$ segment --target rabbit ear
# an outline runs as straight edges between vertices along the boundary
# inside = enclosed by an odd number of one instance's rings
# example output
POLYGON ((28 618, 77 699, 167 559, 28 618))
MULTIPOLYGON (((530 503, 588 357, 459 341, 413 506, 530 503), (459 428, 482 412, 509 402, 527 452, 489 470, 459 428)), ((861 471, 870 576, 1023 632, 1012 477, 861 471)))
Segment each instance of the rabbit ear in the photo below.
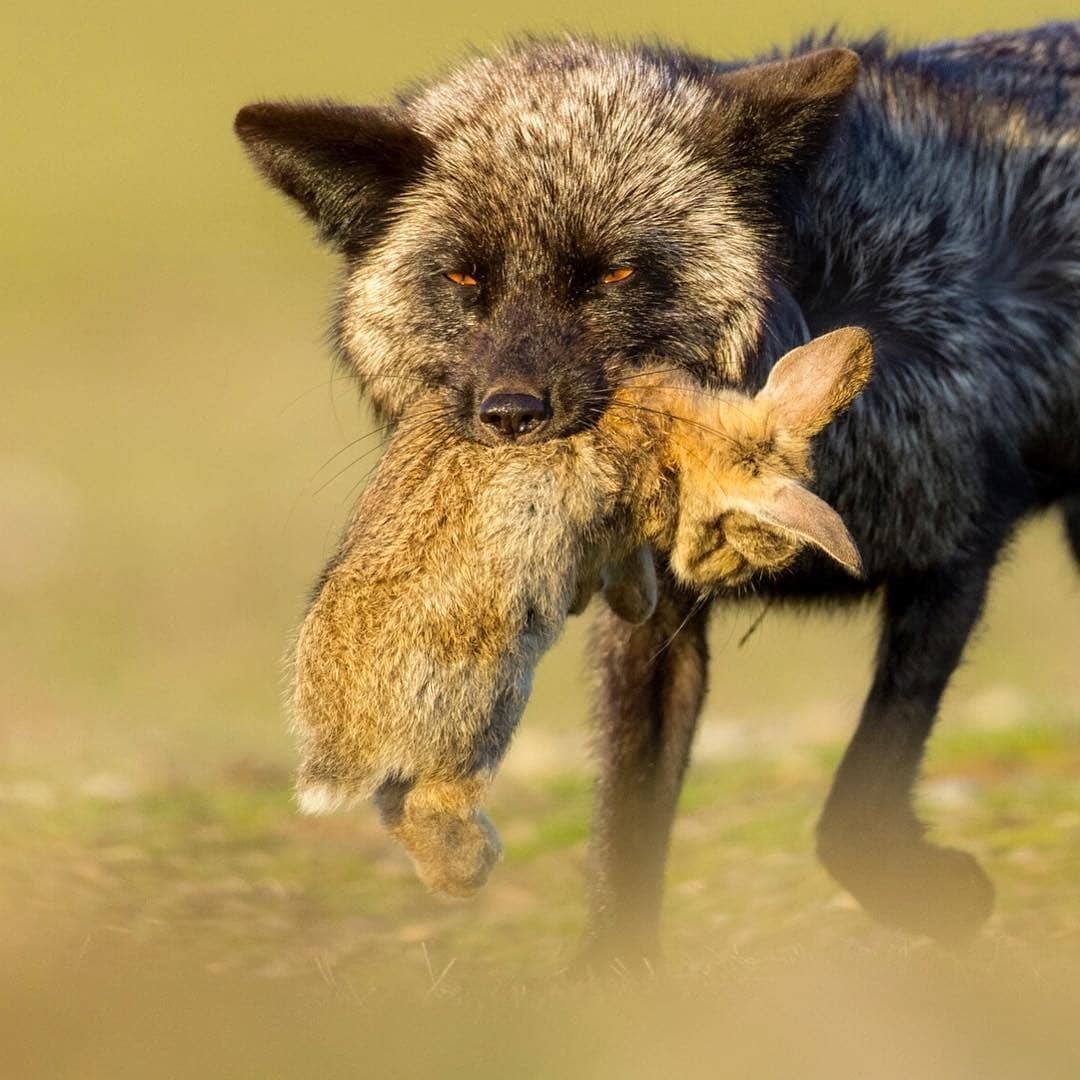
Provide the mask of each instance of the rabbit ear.
POLYGON ((847 528, 837 512, 819 497, 795 482, 786 482, 772 491, 767 499, 747 503, 743 509, 765 524, 776 528, 803 544, 813 545, 834 560, 853 576, 859 578, 863 577, 863 566, 860 554, 847 528))
POLYGON ((873 356, 871 339, 863 329, 848 327, 826 334, 785 354, 772 369, 767 382, 757 399, 771 405, 780 424, 793 433, 809 437, 821 430, 858 395, 871 375, 873 356))

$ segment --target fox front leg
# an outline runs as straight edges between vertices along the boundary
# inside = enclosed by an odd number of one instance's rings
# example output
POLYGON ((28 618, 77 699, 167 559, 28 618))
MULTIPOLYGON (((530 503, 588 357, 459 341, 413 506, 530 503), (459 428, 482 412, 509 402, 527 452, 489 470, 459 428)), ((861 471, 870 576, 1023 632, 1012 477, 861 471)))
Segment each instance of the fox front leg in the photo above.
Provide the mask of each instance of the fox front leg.
POLYGON ((640 970, 643 958, 653 963, 659 951, 659 921, 668 843, 692 741, 705 691, 708 652, 706 634, 709 605, 696 592, 681 588, 664 575, 654 616, 635 626, 605 610, 598 613, 593 635, 593 653, 598 664, 597 739, 600 767, 592 851, 589 923, 579 963, 583 970, 608 971, 614 958, 640 970))
POLYGON ((994 901, 993 885, 975 859, 965 852, 931 843, 914 809, 912 792, 941 697, 981 614, 989 578, 1000 547, 988 542, 985 549, 969 559, 886 584, 884 616, 874 681, 855 734, 840 765, 817 830, 818 854, 831 874, 878 920, 952 944, 968 939, 990 915, 994 901))

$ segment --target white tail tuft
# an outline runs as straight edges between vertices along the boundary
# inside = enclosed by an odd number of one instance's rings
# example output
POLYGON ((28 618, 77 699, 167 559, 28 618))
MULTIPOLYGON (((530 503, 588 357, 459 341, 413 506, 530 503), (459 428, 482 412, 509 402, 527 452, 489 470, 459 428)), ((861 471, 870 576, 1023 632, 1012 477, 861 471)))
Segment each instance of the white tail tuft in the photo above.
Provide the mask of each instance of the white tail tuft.
POLYGON ((345 790, 322 783, 315 783, 297 789, 297 801, 301 813, 309 815, 318 815, 333 812, 352 800, 345 790))

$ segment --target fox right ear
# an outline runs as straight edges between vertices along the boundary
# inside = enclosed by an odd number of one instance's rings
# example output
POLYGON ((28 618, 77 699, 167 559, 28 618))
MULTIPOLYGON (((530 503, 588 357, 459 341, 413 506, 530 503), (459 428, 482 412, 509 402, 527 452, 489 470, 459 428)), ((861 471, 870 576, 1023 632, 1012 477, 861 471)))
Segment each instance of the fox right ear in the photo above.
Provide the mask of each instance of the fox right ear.
POLYGON ((873 350, 870 336, 860 328, 846 327, 821 336, 788 352, 774 366, 766 384, 755 400, 767 402, 783 427, 796 434, 809 437, 820 431, 861 392, 872 372, 873 350))
POLYGON ((256 103, 241 109, 235 120, 235 131, 256 166, 270 182, 296 201, 319 228, 324 239, 345 250, 366 243, 377 229, 389 203, 418 176, 432 151, 428 140, 409 126, 395 110, 324 103, 256 103))
POLYGON ((735 69, 714 77, 714 85, 723 97, 735 105, 734 110, 722 108, 718 115, 720 146, 750 168, 756 168, 767 186, 775 187, 778 181, 801 172, 824 148, 858 76, 860 64, 857 54, 847 48, 825 48, 789 58, 735 69))

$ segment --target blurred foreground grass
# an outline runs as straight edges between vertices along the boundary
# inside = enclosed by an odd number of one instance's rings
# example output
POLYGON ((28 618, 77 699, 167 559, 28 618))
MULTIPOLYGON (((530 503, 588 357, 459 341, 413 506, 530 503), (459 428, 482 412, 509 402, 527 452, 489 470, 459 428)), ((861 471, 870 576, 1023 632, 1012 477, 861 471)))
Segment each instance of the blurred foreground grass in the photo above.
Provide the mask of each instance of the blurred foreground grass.
POLYGON ((1080 983, 1080 722, 968 731, 940 738, 922 795, 939 837, 978 853, 997 883, 1000 908, 972 948, 954 955, 875 926, 831 883, 813 860, 811 830, 838 746, 794 743, 768 753, 727 748, 693 771, 676 832, 667 903, 667 963, 661 972, 611 970, 602 985, 576 983, 562 976, 582 921, 581 883, 590 785, 580 773, 506 778, 492 807, 507 854, 486 890, 468 904, 445 902, 425 894, 368 809, 326 819, 300 819, 292 808, 288 775, 249 761, 236 763, 207 785, 140 789, 120 775, 101 774, 66 794, 39 782, 7 782, 0 791, 0 958, 8 974, 0 1003, 7 1075, 22 1077, 187 1076, 684 1076, 1065 1077, 1080 1069, 1080 1044, 1071 1011, 1080 983))

